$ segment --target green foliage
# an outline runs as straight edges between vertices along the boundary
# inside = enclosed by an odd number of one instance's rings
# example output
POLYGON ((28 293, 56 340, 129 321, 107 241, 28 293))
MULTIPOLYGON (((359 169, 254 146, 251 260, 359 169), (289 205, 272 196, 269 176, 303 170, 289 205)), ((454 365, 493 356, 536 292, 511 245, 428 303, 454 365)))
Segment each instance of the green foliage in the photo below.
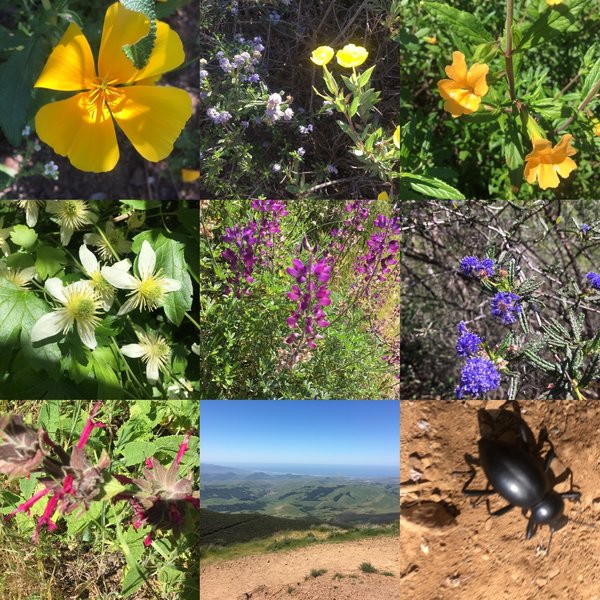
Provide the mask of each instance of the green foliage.
POLYGON ((472 14, 441 3, 427 1, 423 3, 424 8, 438 20, 443 26, 447 27, 458 36, 469 39, 478 44, 483 44, 493 42, 493 36, 486 29, 478 18, 472 14))
POLYGON ((145 15, 149 21, 149 32, 133 44, 127 44, 122 47, 124 53, 137 69, 143 69, 147 63, 153 50, 156 39, 156 21, 155 0, 120 0, 121 4, 128 9, 145 15))
POLYGON ((367 562, 364 562, 359 565, 359 568, 362 572, 367 573, 377 573, 378 571, 371 563, 367 562))

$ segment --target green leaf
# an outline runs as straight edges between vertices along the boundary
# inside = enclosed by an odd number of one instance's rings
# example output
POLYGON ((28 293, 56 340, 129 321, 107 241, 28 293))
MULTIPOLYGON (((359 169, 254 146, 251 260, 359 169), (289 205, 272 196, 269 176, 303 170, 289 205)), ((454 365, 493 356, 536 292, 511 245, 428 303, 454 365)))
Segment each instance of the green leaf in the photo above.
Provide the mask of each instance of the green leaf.
POLYGON ((487 31, 478 18, 471 14, 437 2, 427 1, 423 3, 424 8, 432 15, 436 17, 442 24, 448 26, 450 31, 460 37, 465 38, 480 44, 494 41, 493 36, 487 31))
POLYGON ((26 225, 18 224, 20 225, 15 225, 13 229, 10 234, 11 240, 17 245, 27 249, 33 246, 36 242, 38 237, 37 233, 26 225))
POLYGON ((94 372, 98 385, 98 398, 109 399, 120 399, 124 397, 124 391, 118 376, 113 369, 111 362, 114 366, 115 360, 111 349, 104 347, 97 347, 91 354, 94 372))
POLYGON ((374 65, 359 75, 358 80, 358 85, 359 87, 363 87, 368 84, 368 83, 376 65, 374 65))
POLYGON ((148 210, 154 208, 160 207, 161 202, 157 200, 120 200, 120 203, 130 207, 137 210, 148 210))
POLYGON ((167 237, 159 230, 150 230, 138 234, 133 240, 132 250, 138 254, 144 240, 149 242, 156 254, 156 266, 161 269, 163 275, 181 282, 181 289, 175 292, 168 293, 163 307, 165 314, 169 320, 176 325, 180 325, 184 318, 185 313, 192 307, 194 289, 188 272, 184 254, 185 248, 185 243, 175 239, 167 237))
POLYGON ((356 113, 358 109, 360 100, 360 97, 355 97, 352 102, 348 110, 348 114, 351 119, 356 113))
POLYGON ((339 87, 332 74, 325 65, 323 68, 323 75, 325 83, 330 93, 336 96, 339 94, 339 87))
POLYGON ((46 38, 40 35, 29 38, 20 51, 13 51, 7 61, 0 65, 0 127, 8 140, 13 146, 17 146, 21 143, 22 137, 21 133, 28 120, 32 96, 32 88, 50 51, 46 38))
POLYGON ((145 15, 149 21, 149 32, 135 43, 123 45, 122 50, 129 60, 134 64, 135 68, 140 70, 144 68, 148 62, 156 41, 156 31, 157 27, 156 20, 155 4, 154 0, 121 0, 121 4, 128 9, 145 15))
POLYGON ((134 441, 124 445, 122 449, 118 451, 124 457, 125 461, 123 465, 125 467, 142 464, 145 459, 153 455, 156 451, 156 444, 146 441, 134 441))
POLYGON ((409 181, 411 188, 424 196, 431 198, 454 200, 460 200, 465 199, 464 195, 459 191, 437 178, 408 173, 401 173, 401 178, 408 179, 414 181, 409 181))
POLYGON ((41 279, 44 280, 57 274, 68 262, 66 254, 62 248, 52 246, 42 243, 36 248, 36 260, 35 264, 37 272, 41 279))
POLYGON ((523 36, 520 43, 514 50, 516 52, 532 48, 536 48, 539 52, 539 46, 545 42, 549 41, 563 32, 577 29, 581 26, 581 22, 578 16, 589 5, 598 0, 572 0, 567 4, 561 4, 550 7, 540 14, 536 21, 523 31, 523 36))
POLYGON ((600 58, 595 63, 590 71, 586 77, 582 86, 581 93, 581 101, 583 101, 590 92, 596 85, 600 80, 600 58))
POLYGON ((18 288, 15 284, 4 279, 0 279, 0 305, 3 309, 0 313, 0 349, 5 352, 7 346, 15 345, 19 342, 24 355, 28 360, 32 368, 37 371, 43 369, 47 371, 51 369, 55 371, 60 361, 61 353, 56 343, 37 344, 33 346, 30 338, 31 330, 36 321, 51 309, 45 301, 35 295, 31 290, 18 288))

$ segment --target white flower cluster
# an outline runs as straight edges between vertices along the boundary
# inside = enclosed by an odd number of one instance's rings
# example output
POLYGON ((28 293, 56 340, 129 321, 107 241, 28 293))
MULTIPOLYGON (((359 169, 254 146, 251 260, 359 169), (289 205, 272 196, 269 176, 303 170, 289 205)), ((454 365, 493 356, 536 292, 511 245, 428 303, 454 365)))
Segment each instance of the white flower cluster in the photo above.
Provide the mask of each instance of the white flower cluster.
POLYGON ((294 111, 289 107, 282 111, 281 109, 281 105, 283 101, 281 95, 277 93, 273 93, 268 97, 265 113, 263 118, 268 124, 272 124, 281 119, 285 121, 290 121, 294 115, 294 111))

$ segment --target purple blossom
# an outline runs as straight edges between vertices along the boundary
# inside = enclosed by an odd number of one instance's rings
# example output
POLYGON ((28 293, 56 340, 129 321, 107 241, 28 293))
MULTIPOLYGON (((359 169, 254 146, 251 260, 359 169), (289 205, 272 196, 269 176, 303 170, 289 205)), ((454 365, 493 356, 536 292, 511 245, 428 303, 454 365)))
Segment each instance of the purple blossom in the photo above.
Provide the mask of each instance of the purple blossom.
POLYGON ((211 121, 215 124, 221 124, 226 123, 231 120, 232 116, 228 111, 219 111, 213 107, 209 107, 206 112, 207 115, 211 121))
POLYGON ((586 276, 590 284, 594 289, 599 290, 600 290, 600 274, 599 274, 595 272, 589 272, 586 276))
POLYGON ((326 169, 329 174, 332 174, 337 175, 338 173, 338 168, 331 164, 327 164, 326 167, 326 169))
POLYGON ((313 130, 313 125, 311 124, 306 125, 308 126, 299 126, 299 132, 301 135, 305 135, 312 132, 313 130))
POLYGON ((483 340, 477 335, 469 331, 464 321, 461 321, 458 326, 458 332, 460 336, 457 341, 456 346, 456 351, 458 356, 466 357, 476 354, 479 350, 483 340))
POLYGON ((462 368, 460 384, 455 391, 457 398, 461 399, 465 396, 481 397, 486 393, 499 387, 500 383, 500 374, 495 364, 488 359, 479 357, 471 357, 462 368))
POLYGON ((517 315, 521 313, 522 309, 519 303, 521 298, 516 294, 512 292, 498 292, 491 301, 491 311, 493 316, 500 319, 504 324, 509 325, 515 323, 517 319, 517 315))
POLYGON ((251 201, 251 207, 255 210, 259 210, 262 212, 271 212, 277 214, 281 216, 286 216, 288 213, 286 209, 286 205, 285 201, 271 200, 261 200, 255 199, 251 201))
POLYGON ((581 232, 584 236, 591 230, 591 226, 585 223, 583 223, 580 228, 581 232))
POLYGON ((303 157, 305 155, 306 151, 303 147, 299 147, 296 152, 301 157, 303 157))
POLYGON ((248 78, 248 81, 251 83, 255 84, 260 82, 260 75, 256 73, 252 73, 248 78))
POLYGON ((492 277, 495 272, 495 265, 493 260, 489 258, 485 258, 480 261, 477 257, 468 255, 464 257, 460 262, 460 268, 464 275, 471 277, 475 277, 479 278, 484 277, 492 277))
MULTIPOLYGON (((369 252, 359 258, 355 264, 355 270, 359 273, 363 274, 368 281, 377 274, 378 281, 384 281, 386 277, 391 271, 391 267, 397 263, 396 256, 399 250, 399 239, 395 238, 400 235, 400 220, 396 217, 390 217, 380 214, 374 219, 374 226, 382 231, 374 233, 367 242, 369 252)), ((361 209, 363 215, 366 210, 365 219, 368 214, 368 209, 366 206, 361 209)))

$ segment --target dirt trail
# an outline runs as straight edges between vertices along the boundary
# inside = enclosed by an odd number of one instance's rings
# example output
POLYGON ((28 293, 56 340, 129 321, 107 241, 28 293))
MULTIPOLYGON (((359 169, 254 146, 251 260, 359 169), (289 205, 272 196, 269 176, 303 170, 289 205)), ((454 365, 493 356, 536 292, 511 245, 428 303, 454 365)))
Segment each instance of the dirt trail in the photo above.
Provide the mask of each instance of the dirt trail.
POLYGON ((305 600, 399 600, 399 537, 381 537, 353 542, 315 545, 288 552, 269 553, 201 566, 201 585, 200 600, 256 600, 284 598, 295 598, 305 600), (359 565, 364 562, 370 562, 376 569, 393 573, 394 577, 360 572, 359 565), (327 573, 315 578, 309 576, 312 569, 327 569, 327 573), (333 579, 335 573, 341 573, 345 577, 333 579))

